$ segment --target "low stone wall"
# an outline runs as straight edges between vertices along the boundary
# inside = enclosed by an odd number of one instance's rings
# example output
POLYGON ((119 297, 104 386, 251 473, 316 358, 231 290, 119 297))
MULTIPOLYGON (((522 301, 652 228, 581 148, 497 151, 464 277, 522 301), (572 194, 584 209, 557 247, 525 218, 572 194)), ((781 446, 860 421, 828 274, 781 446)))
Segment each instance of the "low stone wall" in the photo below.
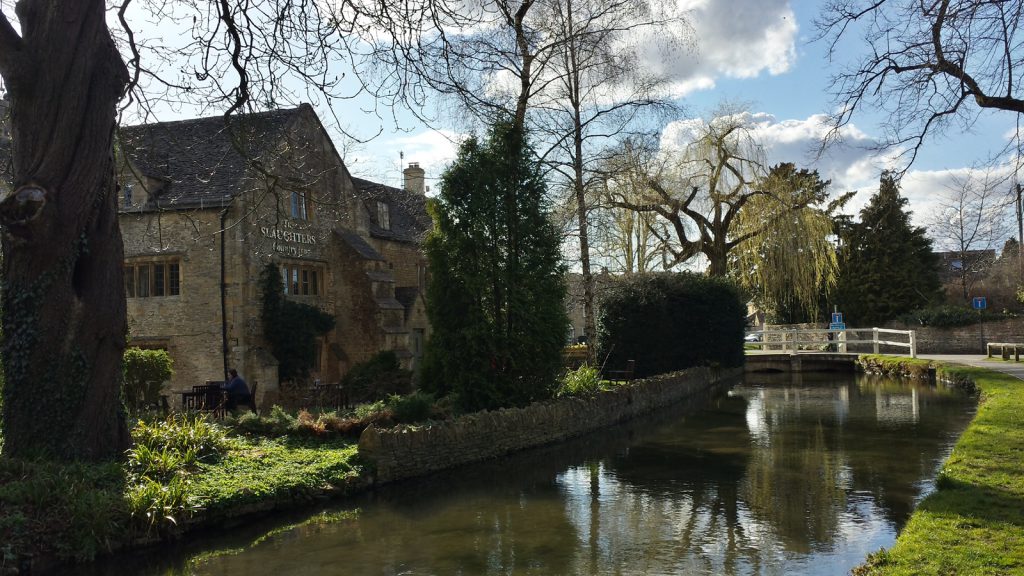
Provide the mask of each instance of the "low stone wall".
POLYGON ((597 429, 607 427, 687 398, 699 396, 716 383, 743 374, 743 368, 716 370, 706 368, 694 368, 683 371, 636 381, 626 386, 588 398, 565 398, 531 405, 526 407, 471 414, 449 421, 418 428, 379 429, 371 425, 362 433, 359 443, 360 456, 375 466, 375 482, 382 483, 424 475, 452 467, 502 456, 525 449, 561 441, 597 429))
POLYGON ((903 330, 916 330, 917 354, 986 354, 985 342, 1024 342, 1024 318, 1016 318, 982 323, 963 327, 945 328, 926 327, 896 323, 889 324, 885 327, 903 330))

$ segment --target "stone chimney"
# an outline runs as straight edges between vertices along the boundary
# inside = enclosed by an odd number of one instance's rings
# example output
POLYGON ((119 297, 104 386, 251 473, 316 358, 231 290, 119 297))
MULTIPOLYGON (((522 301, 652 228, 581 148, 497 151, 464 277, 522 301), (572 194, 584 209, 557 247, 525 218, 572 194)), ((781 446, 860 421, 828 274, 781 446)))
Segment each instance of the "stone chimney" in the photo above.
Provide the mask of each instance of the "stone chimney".
POLYGON ((403 172, 404 180, 404 189, 407 191, 417 193, 421 195, 425 195, 425 172, 416 162, 412 162, 403 172))

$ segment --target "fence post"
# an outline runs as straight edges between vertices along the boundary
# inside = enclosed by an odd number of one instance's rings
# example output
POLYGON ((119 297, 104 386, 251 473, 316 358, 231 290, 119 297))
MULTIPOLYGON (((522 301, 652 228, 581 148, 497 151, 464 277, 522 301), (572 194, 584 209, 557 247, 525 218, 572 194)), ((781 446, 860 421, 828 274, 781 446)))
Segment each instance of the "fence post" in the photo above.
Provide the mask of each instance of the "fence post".
POLYGON ((879 330, 876 326, 871 330, 873 330, 873 353, 877 355, 880 353, 879 336, 879 330))
POLYGON ((911 330, 909 332, 910 354, 911 358, 917 358, 916 343, 916 331, 911 330))

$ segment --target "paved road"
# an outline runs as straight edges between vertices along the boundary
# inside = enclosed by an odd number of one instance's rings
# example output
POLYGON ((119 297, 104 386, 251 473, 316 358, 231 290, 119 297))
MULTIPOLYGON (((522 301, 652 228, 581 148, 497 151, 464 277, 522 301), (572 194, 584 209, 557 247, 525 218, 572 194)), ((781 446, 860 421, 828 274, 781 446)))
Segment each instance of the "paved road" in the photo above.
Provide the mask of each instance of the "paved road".
POLYGON ((1012 375, 1020 379, 1024 380, 1024 361, 1018 362, 1005 362, 992 360, 988 360, 985 355, 920 355, 917 357, 921 358, 946 362, 954 362, 1004 372, 1012 375))

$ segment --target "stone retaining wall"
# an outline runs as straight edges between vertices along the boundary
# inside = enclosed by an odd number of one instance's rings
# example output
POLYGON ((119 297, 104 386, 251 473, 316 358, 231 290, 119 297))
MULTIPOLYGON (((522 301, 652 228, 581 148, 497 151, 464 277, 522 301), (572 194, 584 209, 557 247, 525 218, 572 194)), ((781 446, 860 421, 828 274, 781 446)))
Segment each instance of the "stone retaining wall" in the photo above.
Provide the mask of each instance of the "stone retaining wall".
POLYGON ((986 354, 985 342, 1022 342, 1024 338, 1024 317, 986 322, 963 327, 945 328, 926 327, 893 323, 886 327, 904 330, 908 329, 916 331, 918 354, 986 354))
POLYGON ((359 443, 360 456, 375 466, 375 482, 382 483, 424 475, 452 467, 502 456, 521 450, 556 442, 619 423, 642 414, 700 394, 716 383, 743 374, 743 368, 716 370, 705 368, 693 368, 683 371, 636 381, 629 385, 588 398, 565 398, 531 405, 526 407, 471 414, 449 421, 418 428, 379 429, 371 425, 362 433, 359 443))

